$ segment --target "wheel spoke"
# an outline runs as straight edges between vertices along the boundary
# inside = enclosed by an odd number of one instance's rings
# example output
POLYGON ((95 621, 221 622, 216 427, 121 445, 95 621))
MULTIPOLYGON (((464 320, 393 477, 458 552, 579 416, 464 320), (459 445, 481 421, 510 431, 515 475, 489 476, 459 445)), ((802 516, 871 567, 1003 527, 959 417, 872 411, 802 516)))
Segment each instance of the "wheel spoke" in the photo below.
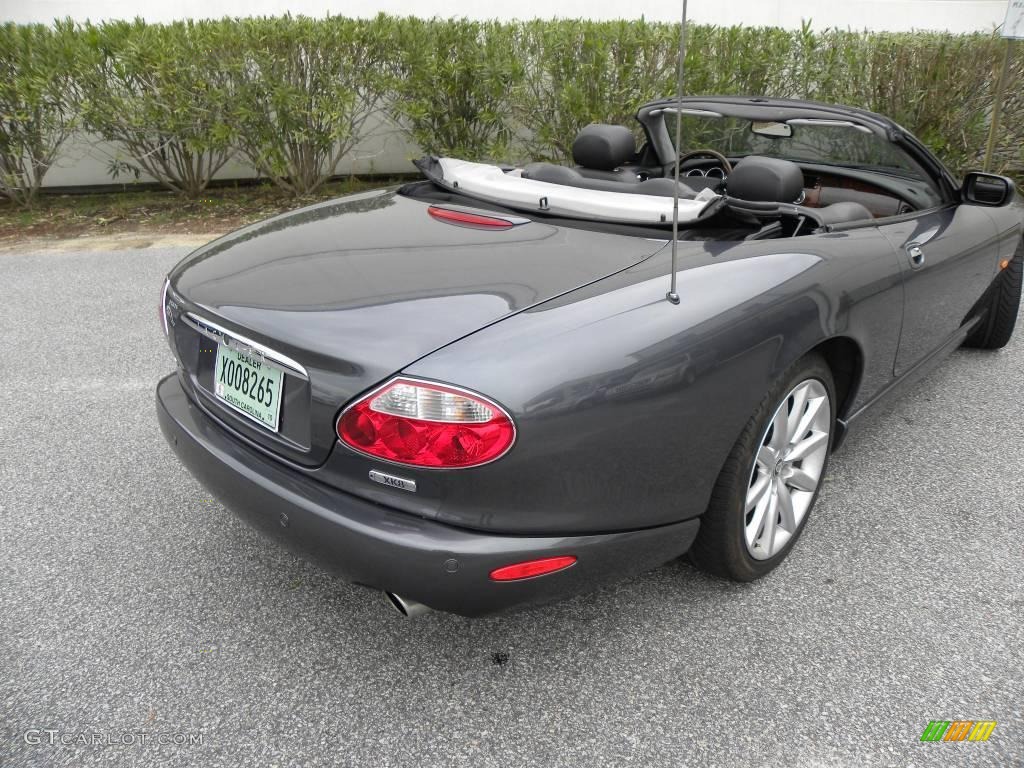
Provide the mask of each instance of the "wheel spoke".
POLYGON ((764 517, 763 530, 761 534, 756 540, 768 556, 772 555, 774 551, 774 543, 778 513, 778 499, 777 494, 771 492, 764 517))
POLYGON ((802 468, 793 467, 785 480, 786 485, 797 490, 812 492, 816 490, 818 482, 816 478, 802 468))
POLYGON ((817 449, 827 444, 828 438, 828 432, 814 432, 808 437, 795 444, 792 448, 785 456, 786 460, 792 462, 798 461, 805 458, 817 449))
POLYGON ((785 449, 789 441, 789 437, 787 427, 788 414, 787 413, 787 402, 783 401, 773 417, 772 436, 768 445, 778 453, 785 449))
POLYGON ((772 476, 769 474, 763 474, 753 485, 748 492, 746 500, 745 514, 749 514, 752 509, 761 501, 765 494, 770 489, 772 482, 772 476))
POLYGON ((756 461, 763 469, 766 473, 770 474, 774 467, 778 457, 777 453, 767 446, 761 446, 758 452, 756 461))
POLYGON ((796 528, 796 523, 792 500, 789 490, 781 481, 777 483, 777 491, 778 503, 780 514, 780 526, 789 533, 794 533, 796 528))
POLYGON ((824 397, 810 399, 807 405, 807 412, 800 419, 790 436, 790 442, 793 443, 797 442, 809 431, 814 420, 825 401, 824 397))
POLYGON ((804 421, 804 409, 807 407, 810 394, 810 384, 806 383, 799 387, 792 393, 793 401, 793 407, 789 414, 787 421, 787 445, 804 433, 799 431, 799 427, 804 421))
POLYGON ((750 523, 746 525, 745 529, 748 546, 753 547, 761 533, 763 528, 765 515, 771 504, 771 493, 763 495, 756 506, 750 523))

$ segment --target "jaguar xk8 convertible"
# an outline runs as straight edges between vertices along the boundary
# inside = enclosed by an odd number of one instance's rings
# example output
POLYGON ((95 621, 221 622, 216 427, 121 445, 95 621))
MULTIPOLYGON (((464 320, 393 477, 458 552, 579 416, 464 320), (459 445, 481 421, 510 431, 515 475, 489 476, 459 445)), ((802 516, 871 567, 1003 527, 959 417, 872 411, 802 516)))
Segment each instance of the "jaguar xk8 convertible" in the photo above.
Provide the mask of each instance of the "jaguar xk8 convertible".
POLYGON ((710 573, 746 582, 767 574, 791 552, 807 522, 834 451, 867 410, 963 344, 995 350, 1010 340, 1021 296, 1024 211, 1010 179, 978 172, 958 181, 917 139, 886 117, 861 110, 799 101, 710 97, 654 101, 639 109, 636 126, 587 125, 572 145, 573 166, 537 162, 516 168, 432 156, 419 161, 422 181, 325 202, 252 225, 200 248, 172 269, 163 287, 160 318, 178 368, 156 387, 160 426, 183 463, 226 506, 287 544, 328 564, 349 580, 380 590, 406 615, 431 608, 473 616, 562 598, 685 555, 710 573))

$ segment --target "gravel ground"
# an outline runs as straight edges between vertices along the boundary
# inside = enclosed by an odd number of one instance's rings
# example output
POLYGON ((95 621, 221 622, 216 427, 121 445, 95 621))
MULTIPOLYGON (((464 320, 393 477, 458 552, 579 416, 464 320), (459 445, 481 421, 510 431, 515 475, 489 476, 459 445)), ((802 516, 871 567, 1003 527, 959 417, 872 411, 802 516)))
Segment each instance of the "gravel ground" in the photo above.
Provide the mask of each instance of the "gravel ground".
POLYGON ((958 352, 909 396, 876 413, 835 458, 823 495, 795 554, 769 578, 748 586, 723 583, 676 562, 619 585, 551 607, 477 621, 433 613, 412 622, 397 617, 372 591, 347 585, 265 541, 215 502, 181 467, 159 434, 153 406, 154 384, 173 364, 156 325, 160 280, 185 248, 0 254, 0 742, 0 766, 553 766, 783 766, 1024 765, 1024 590, 1020 576, 1024 550, 1017 528, 1024 512, 1024 332, 1002 353, 958 352), (930 719, 995 719, 999 723, 988 743, 922 743, 917 739, 930 719), (179 733, 203 743, 159 744, 179 733))

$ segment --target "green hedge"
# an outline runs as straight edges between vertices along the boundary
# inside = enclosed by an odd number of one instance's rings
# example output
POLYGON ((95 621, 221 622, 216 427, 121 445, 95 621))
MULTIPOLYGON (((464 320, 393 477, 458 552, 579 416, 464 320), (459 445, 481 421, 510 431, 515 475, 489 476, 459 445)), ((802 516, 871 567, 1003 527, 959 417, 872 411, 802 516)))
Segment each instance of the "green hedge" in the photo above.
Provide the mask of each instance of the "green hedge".
POLYGON ((80 55, 80 38, 76 31, 63 24, 53 29, 40 25, 20 26, 9 23, 0 26, 0 193, 16 204, 28 207, 37 195, 46 173, 56 160, 64 143, 75 128, 77 115, 74 73, 80 55))
MULTIPOLYGON (((146 172, 174 191, 197 196, 233 153, 292 195, 309 193, 335 172, 341 159, 373 131, 401 131, 430 152, 493 160, 567 159, 573 136, 593 120, 629 123, 639 104, 674 92, 678 25, 640 21, 596 22, 573 20, 509 22, 380 17, 372 19, 259 18, 152 25, 140 21, 0 27, 0 192, 23 204, 29 203, 70 132, 79 126, 118 147, 111 174, 146 172)), ((887 114, 917 134, 956 172, 979 165, 987 137, 993 81, 1006 43, 992 34, 864 33, 694 25, 690 28, 686 68, 687 93, 748 94, 803 98, 861 106, 887 114)), ((1024 53, 1015 56, 994 169, 1019 174, 1024 170, 1024 53)))
POLYGON ((234 44, 225 50, 221 66, 236 87, 228 106, 235 130, 235 145, 254 168, 290 194, 302 195, 313 191, 336 172, 338 164, 366 134, 368 126, 393 86, 395 24, 385 16, 372 23, 335 17, 322 20, 289 17, 272 19, 250 19, 234 22, 234 44))
POLYGON ((177 23, 159 27, 138 21, 81 26, 82 44, 75 75, 79 85, 77 106, 84 128, 123 149, 126 157, 111 158, 110 171, 115 178, 128 171, 137 178, 142 171, 149 174, 169 189, 196 197, 203 192, 211 177, 230 159, 237 136, 231 110, 238 85, 232 75, 221 68, 223 53, 236 43, 237 29, 232 23, 177 23))

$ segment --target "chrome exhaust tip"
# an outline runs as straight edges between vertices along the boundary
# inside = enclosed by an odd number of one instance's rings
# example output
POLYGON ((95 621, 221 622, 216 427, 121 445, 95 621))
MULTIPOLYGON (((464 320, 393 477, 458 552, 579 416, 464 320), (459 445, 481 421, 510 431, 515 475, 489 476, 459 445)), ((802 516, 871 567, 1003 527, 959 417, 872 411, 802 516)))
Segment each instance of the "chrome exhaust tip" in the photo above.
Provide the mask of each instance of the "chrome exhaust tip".
POLYGON ((428 607, 415 601, 400 596, 390 592, 383 592, 389 604, 402 615, 408 618, 412 618, 426 613, 432 610, 428 607))

